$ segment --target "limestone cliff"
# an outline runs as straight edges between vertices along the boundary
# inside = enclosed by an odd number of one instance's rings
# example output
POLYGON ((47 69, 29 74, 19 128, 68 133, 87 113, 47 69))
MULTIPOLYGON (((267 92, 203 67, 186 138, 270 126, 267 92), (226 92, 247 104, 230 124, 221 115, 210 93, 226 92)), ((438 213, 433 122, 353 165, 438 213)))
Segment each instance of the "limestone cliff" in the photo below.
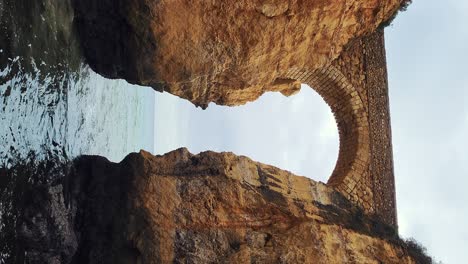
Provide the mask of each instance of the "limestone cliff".
POLYGON ((205 107, 210 102, 226 105, 237 105, 254 100, 267 91, 279 91, 287 95, 292 94, 301 88, 298 82, 284 78, 290 70, 298 68, 312 71, 328 66, 351 40, 373 32, 383 23, 394 15, 404 0, 320 0, 316 1, 278 0, 196 1, 180 0, 166 1, 144 0, 75 0, 75 21, 87 59, 93 69, 107 77, 125 79, 132 83, 151 86, 160 91, 166 91, 186 99, 197 105, 205 107))
POLYGON ((140 0, 105 0, 97 2, 90 0, 75 0, 75 22, 87 60, 97 72, 112 78, 124 78, 133 83, 152 86, 157 90, 170 92, 203 107, 212 102, 227 105, 237 105, 254 100, 267 91, 279 91, 287 96, 299 91, 301 82, 307 84, 318 92, 330 107, 336 119, 340 137, 340 151, 336 166, 328 183, 354 203, 364 209, 366 214, 379 216, 389 224, 397 228, 397 223, 386 60, 382 24, 393 18, 399 8, 405 8, 410 0, 333 0, 308 1, 288 0, 195 1, 181 0, 168 1, 140 0))
MULTIPOLYGON (((88 156, 77 159, 65 177, 59 177, 49 183, 30 189, 19 198, 22 205, 16 225, 19 237, 13 240, 20 243, 15 251, 17 259, 31 263, 421 263, 416 254, 400 241, 392 228, 366 216, 340 194, 324 184, 230 153, 205 152, 194 156, 185 149, 180 149, 162 156, 154 156, 145 152, 131 154, 119 164, 110 162, 104 158, 88 156)), ((52 178, 55 171, 49 169, 47 177, 52 178)))

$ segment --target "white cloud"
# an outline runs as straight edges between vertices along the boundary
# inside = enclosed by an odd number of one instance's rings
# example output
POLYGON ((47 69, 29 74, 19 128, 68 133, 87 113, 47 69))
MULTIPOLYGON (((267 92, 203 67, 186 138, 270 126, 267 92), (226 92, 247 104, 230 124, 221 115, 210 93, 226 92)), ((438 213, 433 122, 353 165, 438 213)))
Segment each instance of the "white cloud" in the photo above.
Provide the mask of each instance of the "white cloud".
POLYGON ((322 127, 320 131, 320 136, 321 140, 336 140, 340 137, 338 137, 338 133, 336 121, 333 115, 330 113, 325 119, 324 125, 322 127))
POLYGON ((242 106, 232 108, 210 105, 207 110, 196 109, 185 101, 169 96, 158 94, 157 99, 156 123, 158 123, 156 130, 156 153, 164 153, 176 147, 185 146, 191 151, 196 153, 204 150, 231 151, 237 154, 248 156, 255 160, 283 168, 302 175, 308 175, 315 179, 326 181, 333 170, 336 160, 339 145, 336 125, 330 110, 321 97, 309 87, 305 87, 302 91, 293 97, 285 97, 278 93, 268 93, 255 102, 242 106))
POLYGON ((468 182, 467 158, 466 151, 468 147, 468 125, 466 121, 466 107, 468 98, 465 62, 468 60, 465 44, 468 39, 468 32, 466 28, 466 1, 445 0, 442 9, 439 1, 430 0, 426 1, 414 1, 407 11, 396 19, 395 26, 387 31, 386 38, 389 72, 394 153, 399 221, 401 235, 414 237, 428 247, 428 252, 445 263, 460 263, 460 260, 468 259, 466 230, 462 228, 468 220, 468 193, 464 190, 468 182))

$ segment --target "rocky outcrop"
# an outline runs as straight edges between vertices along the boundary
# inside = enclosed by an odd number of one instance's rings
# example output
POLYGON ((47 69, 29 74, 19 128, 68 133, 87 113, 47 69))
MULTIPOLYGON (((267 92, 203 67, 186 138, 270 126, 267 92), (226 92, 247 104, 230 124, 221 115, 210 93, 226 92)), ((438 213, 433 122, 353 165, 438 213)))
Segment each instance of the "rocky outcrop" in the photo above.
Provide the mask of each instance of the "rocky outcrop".
POLYGON ((330 107, 336 119, 340 137, 340 151, 336 166, 327 182, 370 215, 378 215, 396 228, 397 223, 390 121, 388 98, 388 85, 383 30, 380 26, 408 4, 409 0, 361 1, 301 1, 253 0, 231 1, 164 1, 134 0, 102 1, 98 4, 90 0, 75 0, 75 21, 88 62, 98 72, 112 78, 124 78, 131 82, 151 86, 160 91, 167 91, 186 99, 199 106, 205 107, 211 102, 226 105, 237 105, 254 100, 267 91, 279 91, 287 96, 296 93, 304 82, 316 90, 330 107))
POLYGON ((100 157, 87 156, 77 159, 69 169, 68 175, 31 189, 22 195, 22 205, 16 226, 19 236, 15 241, 22 241, 14 253, 22 255, 16 259, 32 263, 421 263, 397 236, 394 229, 366 216, 339 193, 325 185, 271 166, 255 162, 246 157, 225 153, 205 152, 194 156, 185 149, 179 149, 160 157, 144 152, 130 154, 119 165, 100 157))
POLYGON ((351 40, 373 32, 384 22, 391 18, 405 0, 356 0, 316 1, 278 0, 196 1, 179 0, 173 1, 133 0, 75 0, 75 22, 87 60, 93 69, 107 77, 125 79, 132 83, 151 86, 158 91, 166 91, 186 99, 199 106, 206 107, 209 102, 226 105, 237 105, 254 100, 267 91, 278 91, 290 96, 300 88, 298 82, 284 78, 289 71, 296 68, 314 71, 330 64, 351 40))

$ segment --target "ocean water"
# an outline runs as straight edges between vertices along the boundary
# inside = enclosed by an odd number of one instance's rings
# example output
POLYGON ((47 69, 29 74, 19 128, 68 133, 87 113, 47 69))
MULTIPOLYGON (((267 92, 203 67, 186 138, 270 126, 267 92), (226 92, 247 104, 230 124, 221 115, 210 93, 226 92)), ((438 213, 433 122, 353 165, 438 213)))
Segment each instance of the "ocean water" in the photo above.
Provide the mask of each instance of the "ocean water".
POLYGON ((108 80, 96 74, 85 65, 80 65, 78 72, 64 72, 60 74, 43 72, 36 68, 33 73, 27 73, 20 70, 13 74, 14 69, 21 68, 19 58, 15 58, 8 66, 0 70, 0 89, 2 104, 0 111, 0 158, 4 161, 11 163, 16 159, 26 158, 33 151, 36 158, 43 159, 50 155, 57 155, 64 158, 72 158, 82 154, 88 154, 104 156, 113 161, 118 161, 130 152, 142 149, 153 152, 154 92, 148 88, 132 86, 121 80, 108 80))
POLYGON ((104 156, 113 161, 120 161, 126 154, 143 149, 153 152, 154 140, 154 91, 150 88, 131 85, 122 80, 112 80, 106 79, 95 73, 87 66, 80 50, 78 39, 73 29, 73 10, 68 0, 0 0, 0 163, 4 166, 12 166, 15 162, 32 156, 36 159, 46 159, 51 156, 68 159, 84 154, 104 156))
POLYGON ((55 180, 64 175, 70 160, 80 155, 101 155, 117 163, 129 153, 143 149, 154 153, 154 127, 155 95, 152 89, 128 84, 122 80, 110 80, 102 77, 91 70, 83 58, 78 39, 73 27, 73 11, 70 0, 0 0, 0 263, 18 263, 24 256, 23 245, 18 242, 18 227, 21 222, 21 202, 26 193, 37 184, 53 185, 55 180))

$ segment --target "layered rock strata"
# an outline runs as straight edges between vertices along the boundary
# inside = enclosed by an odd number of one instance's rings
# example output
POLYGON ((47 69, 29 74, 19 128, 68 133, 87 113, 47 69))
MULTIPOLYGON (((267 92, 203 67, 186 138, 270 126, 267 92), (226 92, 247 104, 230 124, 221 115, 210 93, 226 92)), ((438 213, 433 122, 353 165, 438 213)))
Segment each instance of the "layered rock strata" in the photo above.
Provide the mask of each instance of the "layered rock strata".
POLYGON ((205 152, 194 156, 185 149, 180 149, 160 157, 144 152, 130 154, 119 164, 110 162, 104 158, 88 156, 81 157, 72 164, 69 175, 32 189, 23 195, 27 201, 23 203, 17 225, 21 247, 16 250, 27 263, 417 263, 414 252, 410 250, 398 239, 394 229, 376 220, 363 215, 362 210, 352 204, 339 193, 324 184, 230 153, 205 152))
POLYGON ((307 68, 313 71, 327 66, 339 56, 345 46, 352 40, 373 32, 384 22, 393 16, 404 0, 301 1, 288 0, 193 1, 183 0, 165 1, 143 0, 106 0, 97 2, 92 0, 75 0, 75 21, 88 62, 95 71, 111 78, 123 78, 132 83, 150 86, 159 91, 166 91, 186 99, 199 106, 205 107, 211 102, 226 105, 239 105, 256 99, 266 91, 279 91, 288 95, 300 89, 297 82, 287 82, 283 77, 293 68, 307 68))

